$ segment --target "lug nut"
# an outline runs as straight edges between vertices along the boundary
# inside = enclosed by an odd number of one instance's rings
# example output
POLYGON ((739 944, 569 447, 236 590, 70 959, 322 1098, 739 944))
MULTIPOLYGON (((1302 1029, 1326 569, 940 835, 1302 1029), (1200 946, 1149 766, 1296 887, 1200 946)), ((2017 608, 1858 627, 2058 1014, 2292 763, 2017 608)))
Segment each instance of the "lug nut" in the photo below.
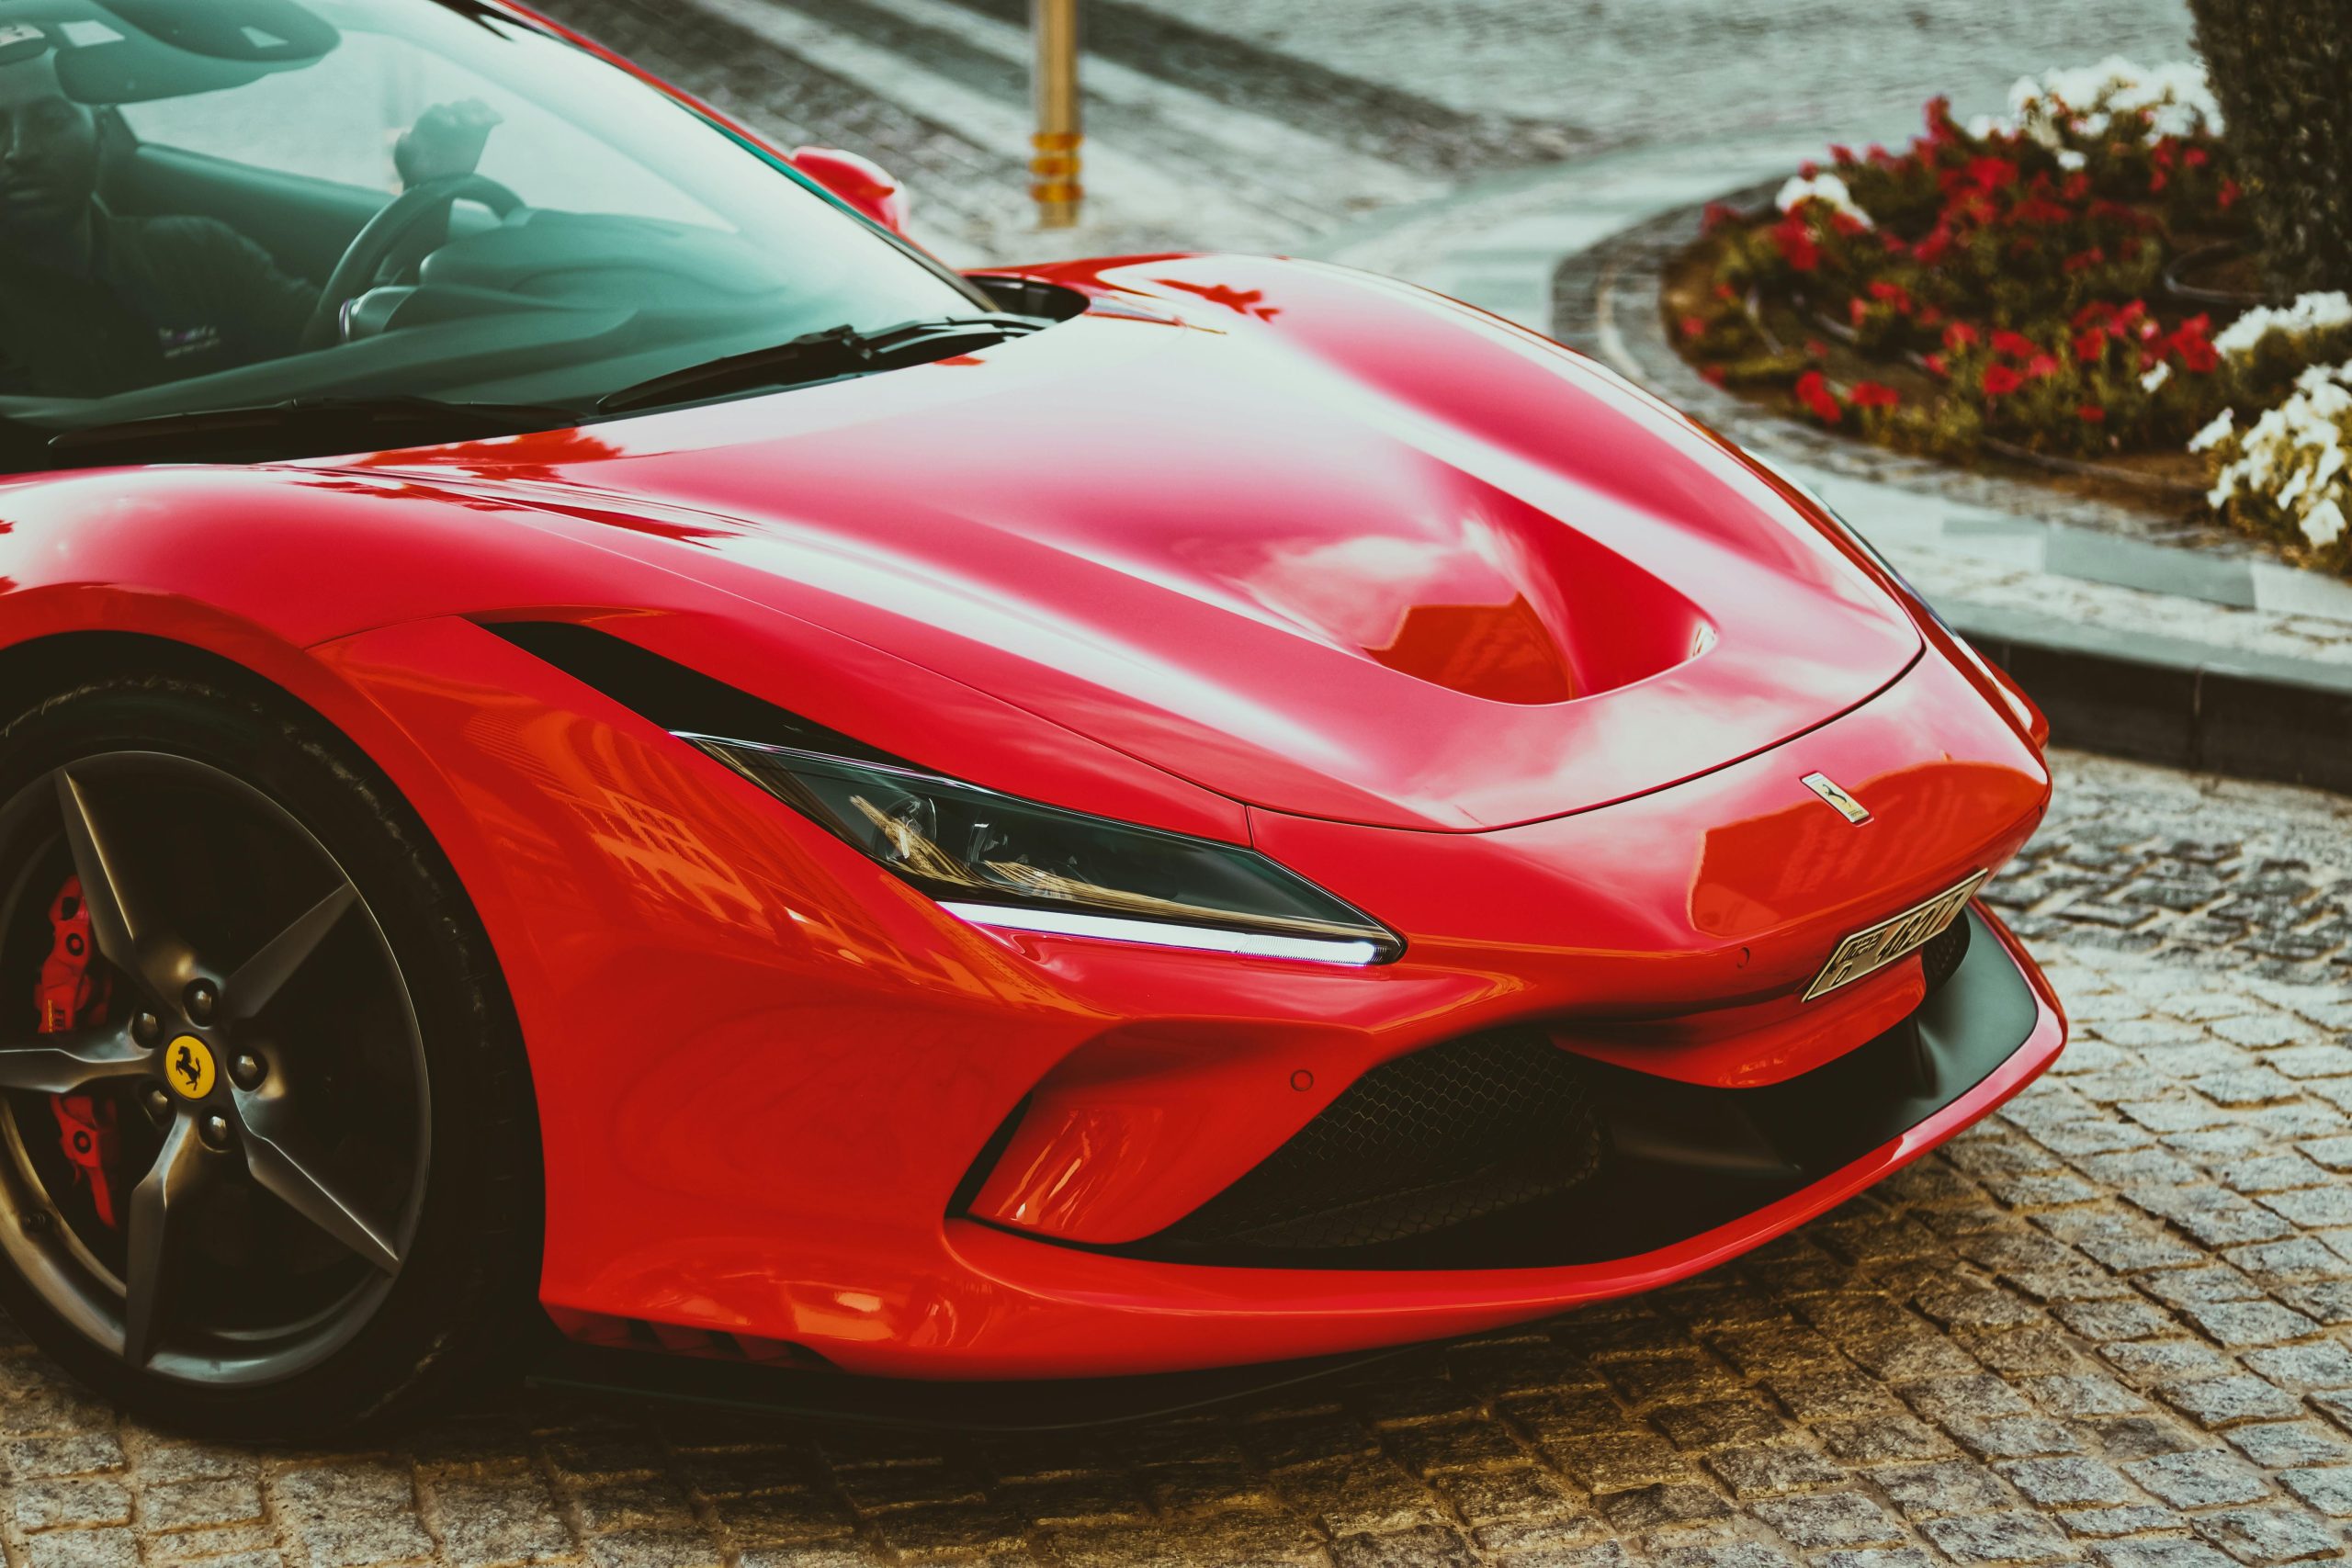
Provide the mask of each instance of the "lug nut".
POLYGON ((189 984, 185 995, 185 1008, 190 1020, 199 1024, 207 1023, 211 1020, 218 999, 217 988, 209 981, 200 979, 189 984))
POLYGON ((158 1086, 151 1086, 143 1093, 142 1101, 150 1115, 159 1122, 168 1121, 172 1111, 172 1100, 166 1090, 158 1086))
POLYGON ((225 1115, 218 1112, 205 1114, 199 1121, 199 1132, 204 1143, 215 1149, 223 1149, 228 1145, 231 1136, 231 1125, 225 1115))
POLYGON ((257 1055, 249 1051, 239 1051, 232 1056, 230 1065, 231 1075, 237 1087, 248 1090, 255 1089, 264 1079, 266 1071, 265 1064, 257 1055))
POLYGON ((152 1048, 160 1043, 162 1036, 162 1026, 160 1019, 151 1012, 141 1011, 135 1016, 132 1026, 133 1037, 142 1046, 152 1048))

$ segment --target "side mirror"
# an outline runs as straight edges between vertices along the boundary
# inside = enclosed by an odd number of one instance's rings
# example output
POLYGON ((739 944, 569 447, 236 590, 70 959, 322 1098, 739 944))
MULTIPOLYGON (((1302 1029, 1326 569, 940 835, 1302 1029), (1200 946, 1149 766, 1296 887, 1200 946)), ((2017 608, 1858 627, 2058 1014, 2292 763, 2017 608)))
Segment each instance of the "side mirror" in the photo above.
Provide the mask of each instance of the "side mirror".
POLYGON ((797 171, 859 212, 904 238, 910 199, 903 186, 877 164, 860 155, 834 148, 804 146, 792 151, 787 159, 797 171))

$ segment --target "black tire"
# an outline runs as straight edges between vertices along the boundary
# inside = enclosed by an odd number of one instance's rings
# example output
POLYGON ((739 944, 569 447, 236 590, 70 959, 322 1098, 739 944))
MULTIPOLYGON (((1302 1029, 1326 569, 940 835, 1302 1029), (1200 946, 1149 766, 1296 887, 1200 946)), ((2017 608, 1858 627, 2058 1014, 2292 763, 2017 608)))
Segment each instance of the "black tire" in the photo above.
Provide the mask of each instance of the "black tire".
MULTIPOLYGON (((291 1356, 237 1380, 129 1363, 127 1323, 112 1345, 55 1307, 57 1286, 36 1267, 44 1254, 0 1252, 0 1305, 38 1346, 74 1375, 125 1408, 167 1427, 221 1438, 300 1441, 409 1420, 479 1395, 508 1376, 527 1337, 544 1328, 535 1296, 541 1255, 542 1172, 536 1106, 513 1010, 481 923, 457 878, 411 809, 356 750, 304 709, 266 688, 175 674, 103 674, 49 697, 0 729, 0 802, 36 801, 47 780, 130 753, 155 753, 214 769, 268 797, 329 854, 374 920, 369 933, 407 994, 402 1025, 424 1066, 403 1118, 423 1117, 430 1145, 409 1189, 402 1254, 350 1297, 356 1319, 307 1364, 291 1356)), ((34 1017, 24 938, 43 935, 57 854, 73 840, 58 828, 43 870, 28 871, 36 838, 0 820, 0 1032, 14 1037, 34 1017), (40 922, 27 919, 28 897, 45 906, 40 922)), ((0 1228, 17 1224, 33 1242, 64 1228, 55 1214, 27 1216, 44 1190, 25 1186, 31 1156, 9 1153, 0 1180, 0 1228)), ((169 1126, 156 1087, 122 1089, 150 1097, 157 1127, 169 1126)), ((268 1294, 267 1258, 253 1292, 268 1294)), ((31 1140, 8 1121, 10 1146, 31 1140)))

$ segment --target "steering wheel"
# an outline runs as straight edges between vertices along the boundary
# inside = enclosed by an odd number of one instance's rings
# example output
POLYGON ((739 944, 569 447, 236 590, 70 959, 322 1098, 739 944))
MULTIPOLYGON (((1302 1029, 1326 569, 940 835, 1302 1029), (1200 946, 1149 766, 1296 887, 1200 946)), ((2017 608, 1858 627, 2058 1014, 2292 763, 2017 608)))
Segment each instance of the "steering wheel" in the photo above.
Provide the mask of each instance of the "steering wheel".
POLYGON ((445 214, 459 201, 478 201, 503 220, 525 206, 520 197, 505 185, 478 174, 465 174, 424 182, 409 189, 385 206, 363 226, 336 264, 304 329, 300 344, 305 350, 327 347, 338 339, 344 305, 374 286, 380 269, 394 255, 408 234, 425 220, 445 214))

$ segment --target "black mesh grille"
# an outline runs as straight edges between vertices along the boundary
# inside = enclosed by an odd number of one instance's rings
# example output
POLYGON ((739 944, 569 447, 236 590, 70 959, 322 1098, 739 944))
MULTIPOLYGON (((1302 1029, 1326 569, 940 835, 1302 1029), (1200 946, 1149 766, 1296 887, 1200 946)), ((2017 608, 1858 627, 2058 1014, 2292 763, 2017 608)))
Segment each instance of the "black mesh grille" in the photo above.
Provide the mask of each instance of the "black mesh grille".
POLYGON ((1602 1140, 1580 1061, 1533 1033, 1497 1032, 1435 1046, 1385 1064, 1362 1077, 1288 1142, 1223 1192, 1164 1234, 1166 1241, 1309 1248, 1362 1247, 1438 1231, 1571 1188, 1593 1176, 1600 1161, 1602 1140))
POLYGON ((1968 952, 1972 921, 1963 915, 1922 948, 1922 960, 1927 991, 1932 995, 1956 972, 1968 952))

